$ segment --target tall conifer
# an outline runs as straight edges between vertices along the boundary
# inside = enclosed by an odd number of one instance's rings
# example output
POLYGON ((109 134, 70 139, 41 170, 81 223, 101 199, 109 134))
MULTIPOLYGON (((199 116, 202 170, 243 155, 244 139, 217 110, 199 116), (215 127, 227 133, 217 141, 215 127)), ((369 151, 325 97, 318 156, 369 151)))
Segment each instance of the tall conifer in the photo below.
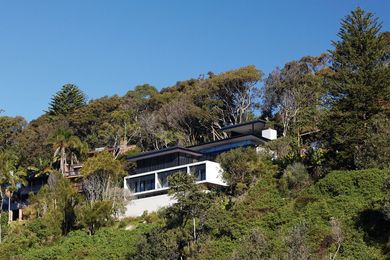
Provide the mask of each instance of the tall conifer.
POLYGON ((358 168, 358 161, 362 155, 362 151, 371 134, 370 129, 371 120, 376 116, 384 112, 384 106, 389 100, 390 73, 387 58, 389 54, 384 37, 380 32, 381 24, 373 14, 357 8, 341 22, 341 27, 338 34, 339 40, 333 42, 334 49, 331 53, 333 73, 329 79, 329 116, 325 122, 324 127, 330 147, 330 156, 333 160, 334 166, 344 168, 358 168))

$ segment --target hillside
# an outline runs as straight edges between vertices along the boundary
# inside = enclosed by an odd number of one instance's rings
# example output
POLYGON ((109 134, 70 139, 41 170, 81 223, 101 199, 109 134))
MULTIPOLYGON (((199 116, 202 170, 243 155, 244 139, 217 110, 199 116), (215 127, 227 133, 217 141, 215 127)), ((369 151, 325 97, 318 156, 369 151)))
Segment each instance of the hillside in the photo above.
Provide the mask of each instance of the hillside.
MULTIPOLYGON (((222 196, 210 206, 200 244, 201 251, 193 257, 200 259, 224 259, 232 257, 239 259, 277 258, 292 259, 300 259, 304 256, 317 259, 327 258, 335 253, 340 242, 339 259, 384 259, 389 256, 390 246, 388 242, 390 223, 379 209, 381 203, 385 198, 383 191, 383 184, 388 174, 384 171, 373 169, 358 171, 334 171, 315 184, 300 191, 296 197, 284 197, 278 188, 278 182, 271 172, 264 176, 236 201, 232 208, 228 207, 226 198, 222 196), (342 239, 338 243, 338 235, 342 239)), ((20 249, 19 253, 26 259, 70 259, 74 258, 99 259, 123 258, 138 253, 136 249, 142 235, 150 234, 152 229, 159 229, 163 224, 161 217, 153 217, 121 222, 110 228, 104 228, 92 236, 80 231, 75 231, 52 245, 40 246, 30 235, 14 234, 15 239, 9 246, 20 249), (135 226, 135 230, 127 231, 126 226, 130 223, 135 226), (29 249, 24 248, 26 239, 29 240, 29 249)), ((160 242, 155 244, 157 252, 164 250, 166 254, 175 254, 160 242)), ((144 255, 137 258, 152 259, 154 255, 144 255)), ((168 232, 177 233, 173 229, 168 232)))

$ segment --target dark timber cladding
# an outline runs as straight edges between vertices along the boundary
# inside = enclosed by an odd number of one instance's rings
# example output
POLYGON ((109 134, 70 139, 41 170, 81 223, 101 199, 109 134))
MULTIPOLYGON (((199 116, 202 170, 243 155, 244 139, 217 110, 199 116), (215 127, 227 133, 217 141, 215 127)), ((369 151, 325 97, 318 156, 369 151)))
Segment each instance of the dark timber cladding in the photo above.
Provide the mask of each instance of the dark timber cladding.
POLYGON ((197 162, 202 155, 202 154, 185 148, 179 147, 170 148, 154 151, 143 153, 142 154, 126 158, 130 161, 135 161, 137 165, 135 173, 140 173, 157 170, 168 168, 190 163, 197 162))

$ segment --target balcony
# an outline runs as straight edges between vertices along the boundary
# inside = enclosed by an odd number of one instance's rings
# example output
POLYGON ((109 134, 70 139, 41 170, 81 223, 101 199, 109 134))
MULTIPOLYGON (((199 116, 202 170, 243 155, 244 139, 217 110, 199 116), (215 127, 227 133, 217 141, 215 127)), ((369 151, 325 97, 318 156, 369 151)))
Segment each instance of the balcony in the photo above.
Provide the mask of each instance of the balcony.
POLYGON ((177 173, 185 173, 194 175, 197 183, 207 183, 222 186, 226 186, 225 182, 222 179, 222 169, 218 163, 210 161, 202 161, 163 169, 155 171, 152 171, 134 175, 128 176, 124 178, 124 188, 128 190, 138 198, 144 196, 152 195, 161 193, 169 189, 168 177, 177 173))

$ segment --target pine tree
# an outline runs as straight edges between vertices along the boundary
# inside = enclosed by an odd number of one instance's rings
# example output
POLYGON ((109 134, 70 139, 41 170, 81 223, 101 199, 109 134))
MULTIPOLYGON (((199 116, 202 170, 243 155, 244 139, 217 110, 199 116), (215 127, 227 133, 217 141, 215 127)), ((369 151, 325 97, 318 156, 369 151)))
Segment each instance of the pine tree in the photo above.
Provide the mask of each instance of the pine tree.
POLYGON ((329 79, 329 100, 330 113, 324 125, 327 140, 330 145, 330 159, 333 159, 334 167, 340 168, 358 168, 360 158, 364 156, 362 152, 370 135, 370 119, 385 111, 383 105, 389 101, 390 72, 387 63, 388 51, 384 37, 380 34, 381 24, 374 15, 357 8, 342 21, 338 35, 341 40, 333 42, 334 49, 331 53, 333 73, 329 79))
POLYGON ((85 105, 86 103, 86 97, 84 93, 76 86, 72 84, 65 84, 61 89, 61 90, 54 95, 49 106, 49 113, 53 115, 63 115, 65 116, 71 113, 75 110, 85 105))

